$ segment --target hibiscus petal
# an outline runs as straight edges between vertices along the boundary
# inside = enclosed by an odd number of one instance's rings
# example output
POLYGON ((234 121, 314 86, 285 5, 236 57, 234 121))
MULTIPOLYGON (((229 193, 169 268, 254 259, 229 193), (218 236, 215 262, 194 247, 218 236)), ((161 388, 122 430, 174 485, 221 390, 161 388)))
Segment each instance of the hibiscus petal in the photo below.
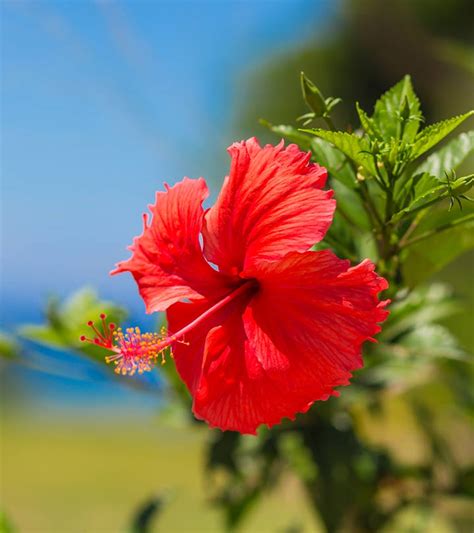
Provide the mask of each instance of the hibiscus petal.
MULTIPOLYGON (((293 419, 297 413, 307 411, 313 402, 338 394, 334 387, 348 384, 354 370, 362 366, 361 345, 381 329, 378 323, 386 319, 385 302, 378 302, 378 293, 387 287, 386 281, 374 272, 374 265, 367 260, 352 268, 347 261, 338 259, 331 251, 289 254, 277 263, 262 264, 246 273, 259 280, 260 288, 258 292, 221 310, 190 333, 187 344, 176 344, 175 359, 178 370, 193 396, 193 410, 197 418, 205 419, 212 427, 254 434, 260 424, 275 425, 285 417, 293 419)), ((168 320, 171 331, 175 331, 191 321, 212 305, 208 300, 189 304, 177 303, 168 310, 168 320)))
MULTIPOLYGON (((258 426, 276 411, 271 399, 278 391, 266 399, 265 392, 260 390, 261 381, 257 379, 264 372, 256 357, 246 357, 245 346, 246 341, 242 321, 242 305, 210 319, 201 329, 195 330, 188 336, 186 344, 177 344, 173 351, 177 369, 181 377, 185 382, 193 397, 193 411, 197 418, 206 420, 210 426, 253 434, 258 426)), ((169 309, 167 314, 170 327, 179 328, 182 323, 199 315, 205 306, 201 303, 184 304, 178 303, 169 309)), ((276 414, 274 424, 282 418, 276 414)))
POLYGON ((199 239, 202 227, 204 214, 202 203, 208 196, 207 185, 202 178, 195 180, 186 178, 164 192, 157 192, 155 205, 149 206, 153 219, 148 225, 146 214, 143 234, 135 238, 130 250, 134 253, 131 258, 118 264, 112 274, 130 271, 138 285, 140 293, 145 302, 148 313, 164 310, 174 303, 184 298, 191 299, 203 297, 212 297, 228 290, 228 280, 209 265, 203 255, 199 239))
POLYGON ((348 261, 341 260, 328 251, 301 254, 292 253, 276 264, 269 264, 252 271, 260 283, 260 290, 252 299, 243 312, 234 311, 210 330, 204 343, 202 336, 196 355, 201 369, 199 378, 195 375, 190 389, 194 399, 193 409, 196 416, 207 421, 211 426, 253 434, 261 423, 272 426, 286 417, 293 419, 298 412, 305 412, 315 400, 326 400, 329 396, 338 394, 334 387, 348 384, 353 371, 362 366, 361 345, 380 330, 378 323, 385 319, 387 312, 383 309, 387 302, 379 302, 377 296, 388 284, 375 273, 373 265, 369 260, 351 268, 348 261))
MULTIPOLYGON (((243 387, 243 397, 239 398, 239 390, 243 381, 248 381, 248 376, 254 379, 263 373, 261 366, 256 357, 247 357, 244 349, 245 337, 242 321, 242 314, 248 302, 248 296, 221 310, 188 334, 185 343, 177 343, 172 350, 178 372, 188 388, 193 398, 193 410, 197 418, 206 420, 211 426, 239 431, 246 433, 254 433, 256 427, 262 423, 263 413, 255 407, 262 403, 257 400, 259 382, 255 382, 253 386, 257 387, 253 394, 248 394, 249 385, 243 387)), ((212 304, 208 301, 187 303, 176 303, 167 310, 168 326, 171 332, 176 331, 199 316, 212 304)), ((267 402, 267 409, 273 408, 267 402)))
POLYGON ((299 372, 293 370, 289 373, 291 366, 275 371, 263 369, 261 361, 263 354, 260 350, 269 350, 277 359, 282 356, 286 360, 289 355, 283 355, 273 343, 268 342, 263 346, 257 345, 244 326, 250 320, 247 315, 244 319, 234 314, 220 326, 213 328, 206 338, 204 362, 201 377, 194 396, 193 411, 197 417, 206 420, 211 427, 251 434, 255 434, 258 427, 262 424, 270 426, 280 423, 284 416, 294 420, 296 413, 307 411, 315 399, 327 399, 332 391, 332 387, 320 385, 322 380, 310 382, 308 375, 313 371, 298 364, 299 372), (308 382, 312 386, 308 394, 308 382))
MULTIPOLYGON (((388 287, 386 280, 375 273, 373 262, 366 260, 351 268, 348 260, 340 260, 329 250, 319 252, 291 253, 278 263, 261 265, 245 274, 254 276, 260 281, 260 290, 252 300, 251 309, 255 322, 283 353, 297 352, 308 355, 341 373, 350 372, 362 366, 361 344, 380 331, 380 324, 389 314, 384 308, 389 301, 378 302, 378 293, 388 287)), ((275 363, 263 353, 262 363, 267 369, 275 368, 275 363)), ((252 326, 247 326, 248 332, 252 333, 252 326)), ((293 363, 293 358, 290 362, 290 369, 293 363)))
POLYGON ((232 159, 230 175, 226 180, 215 205, 207 212, 203 231, 205 256, 212 262, 218 265, 222 271, 236 273, 262 260, 277 260, 292 251, 305 251, 323 238, 332 220, 335 204, 331 191, 322 191, 328 174, 324 168, 309 162, 310 154, 301 152, 295 144, 284 148, 283 141, 277 146, 267 145, 261 148, 256 139, 252 139, 234 144, 228 150, 232 159))

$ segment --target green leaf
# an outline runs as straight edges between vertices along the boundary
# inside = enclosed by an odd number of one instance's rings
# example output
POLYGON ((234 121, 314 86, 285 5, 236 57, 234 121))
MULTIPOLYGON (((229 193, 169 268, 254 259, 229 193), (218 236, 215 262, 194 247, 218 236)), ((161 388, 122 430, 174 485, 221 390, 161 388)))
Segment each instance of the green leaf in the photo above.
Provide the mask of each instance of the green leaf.
MULTIPOLYGON (((462 351, 456 352, 449 346, 445 352, 440 347, 439 351, 433 350, 431 344, 425 347, 407 346, 402 342, 398 344, 380 346, 379 353, 383 356, 383 360, 378 364, 368 369, 364 377, 364 383, 372 385, 376 385, 381 388, 395 387, 400 390, 410 388, 424 382, 429 381, 436 363, 443 359, 447 360, 452 359, 459 361, 464 361, 468 358, 462 351)), ((434 331, 430 327, 422 328, 423 334, 430 335, 437 332, 438 328, 433 327, 434 331)), ((440 327, 446 334, 450 336, 449 331, 440 327)), ((414 339, 417 334, 413 334, 414 339)))
POLYGON ((474 110, 467 113, 436 123, 425 128, 416 136, 414 145, 412 149, 412 158, 415 159, 430 149, 437 144, 448 135, 468 118, 474 114, 474 110))
POLYGON ((456 339, 447 328, 438 324, 425 324, 412 331, 401 339, 398 345, 406 349, 412 357, 420 357, 428 359, 441 358, 450 358, 455 359, 464 360, 468 357, 459 346, 456 339))
POLYGON ((11 336, 5 333, 0 331, 0 357, 8 359, 14 359, 18 357, 20 353, 21 349, 15 339, 11 336))
POLYGON ((381 134, 374 122, 366 113, 360 106, 358 102, 356 102, 356 107, 361 124, 362 127, 368 135, 374 138, 378 139, 382 138, 381 134))
POLYGON ((161 496, 153 496, 139 507, 134 514, 130 528, 130 533, 148 533, 152 531, 152 525, 161 512, 164 506, 164 498, 161 496))
POLYGON ((381 133, 382 137, 386 140, 393 138, 401 139, 407 142, 412 142, 417 134, 420 122, 423 118, 420 109, 420 104, 412 85, 410 76, 406 75, 403 79, 390 89, 376 102, 372 119, 375 125, 381 133))
POLYGON ((433 362, 440 359, 466 360, 468 356, 460 347, 458 341, 446 327, 437 322, 465 311, 460 300, 454 297, 450 288, 439 283, 418 288, 407 294, 400 294, 401 299, 393 302, 390 307, 390 314, 378 338, 381 342, 376 348, 375 358, 371 358, 368 370, 364 375, 364 382, 386 386, 396 383, 405 387, 424 378, 433 366, 433 362))
POLYGON ((367 231, 356 235, 352 234, 352 238, 354 241, 354 245, 357 251, 358 258, 369 258, 372 262, 377 263, 380 258, 379 253, 375 239, 372 231, 367 231))
POLYGON ((330 113, 335 106, 342 102, 342 98, 328 97, 325 101, 327 109, 327 114, 331 114, 330 113))
POLYGON ((400 506, 393 511, 390 515, 386 525, 381 531, 381 533, 395 533, 399 532, 414 533, 453 533, 460 530, 453 529, 450 523, 438 510, 435 506, 431 507, 424 503, 414 503, 410 502, 400 506))
POLYGON ((403 336, 395 343, 380 345, 379 352, 383 354, 389 359, 378 366, 374 366, 371 378, 389 383, 395 381, 404 381, 415 375, 425 367, 432 364, 433 360, 442 359, 452 359, 462 361, 468 360, 469 356, 461 349, 457 340, 447 328, 438 324, 421 325, 403 336))
POLYGON ((227 432, 213 431, 210 435, 212 440, 208 449, 206 461, 206 477, 208 484, 208 490, 213 502, 218 504, 225 513, 226 530, 234 531, 259 500, 276 482, 278 473, 277 465, 278 455, 276 440, 268 429, 262 428, 256 436, 250 438, 234 432, 227 432))
POLYGON ((209 470, 221 468, 235 474, 238 469, 236 459, 236 454, 242 439, 242 437, 239 433, 230 431, 224 432, 213 432, 211 435, 211 440, 207 448, 206 467, 209 470))
POLYGON ((348 157, 355 163, 363 167, 372 175, 376 175, 376 170, 374 160, 370 152, 370 146, 369 142, 366 138, 362 138, 354 134, 350 134, 345 132, 337 132, 320 129, 311 129, 302 131, 310 133, 331 143, 348 157))
POLYGON ((280 454, 290 466, 291 470, 295 472, 300 478, 306 482, 316 481, 318 472, 317 466, 313 461, 309 450, 305 447, 303 437, 299 432, 288 432, 280 437, 278 443, 280 454))
POLYGON ((447 173, 455 170, 474 149, 474 130, 461 134, 450 142, 440 150, 432 154, 415 170, 414 174, 426 172, 436 177, 441 178, 447 173))
POLYGON ((325 99, 321 92, 318 88, 310 79, 305 76, 304 72, 301 72, 300 77, 301 86, 303 97, 308 106, 314 113, 316 118, 326 116, 328 112, 328 110, 325 99))
POLYGON ((454 298, 452 292, 447 286, 440 283, 434 283, 428 286, 420 287, 412 291, 402 299, 394 302, 390 306, 390 314, 381 332, 378 337, 380 341, 387 342, 397 342, 397 340, 408 333, 428 324, 432 324, 461 312, 462 308, 459 301, 454 298))
POLYGON ((415 286, 437 272, 460 255, 474 247, 474 209, 472 205, 466 203, 462 211, 454 208, 450 212, 445 208, 430 213, 429 217, 425 217, 413 234, 412 239, 429 232, 435 232, 430 236, 410 246, 404 251, 403 268, 403 273, 406 284, 410 287, 415 286), (436 229, 450 224, 454 226, 450 229, 436 233, 436 229), (464 221, 471 217, 469 222, 457 225, 460 221, 464 221))
POLYGON ((303 133, 298 129, 294 127, 287 125, 273 125, 268 121, 264 119, 260 119, 260 123, 275 133, 279 136, 287 140, 296 144, 303 150, 310 150, 312 143, 312 138, 309 136, 303 133))
POLYGON ((56 349, 65 349, 68 343, 64 340, 64 335, 55 329, 48 325, 41 325, 27 324, 20 327, 19 334, 24 338, 45 346, 56 349))
POLYGON ((328 142, 319 138, 312 138, 310 147, 314 155, 314 159, 328 170, 330 177, 340 182, 348 188, 353 189, 357 188, 357 182, 352 168, 347 158, 343 153, 328 142))
POLYGON ((453 199, 466 192, 471 188, 474 182, 474 174, 453 180, 441 180, 425 172, 414 177, 411 183, 411 188, 407 191, 407 195, 403 200, 404 204, 408 201, 409 205, 395 214, 392 218, 390 222, 395 223, 399 221, 403 218, 416 212, 429 207, 448 198, 453 199))
POLYGON ((0 533, 15 533, 17 530, 13 525, 9 518, 3 510, 0 510, 0 533))
POLYGON ((331 185, 335 192, 335 197, 337 200, 337 211, 342 211, 350 219, 350 223, 365 231, 371 231, 371 225, 368 216, 361 203, 360 198, 355 191, 349 189, 338 182, 333 182, 331 185))
POLYGON ((80 342, 80 336, 89 333, 87 325, 88 320, 98 320, 101 313, 105 313, 109 321, 119 324, 123 321, 126 315, 125 310, 113 303, 99 300, 95 292, 89 289, 82 289, 74 294, 62 304, 55 299, 50 299, 46 312, 46 322, 42 325, 26 325, 20 328, 20 335, 39 344, 58 349, 73 349, 95 359, 103 360, 103 350, 95 346, 80 342))

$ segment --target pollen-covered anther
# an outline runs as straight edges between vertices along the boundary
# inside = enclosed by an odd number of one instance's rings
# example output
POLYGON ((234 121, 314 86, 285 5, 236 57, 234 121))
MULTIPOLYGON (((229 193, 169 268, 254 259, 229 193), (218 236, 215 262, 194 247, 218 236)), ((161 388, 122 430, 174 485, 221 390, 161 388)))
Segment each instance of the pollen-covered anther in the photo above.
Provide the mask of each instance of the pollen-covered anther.
POLYGON ((136 373, 142 373, 151 370, 160 354, 162 365, 165 361, 164 356, 164 350, 166 343, 162 335, 155 333, 141 333, 140 328, 129 328, 124 331, 120 328, 113 332, 115 354, 106 357, 106 362, 110 363, 112 362, 116 365, 115 372, 124 375, 133 375, 136 373))
POLYGON ((116 328, 115 324, 107 324, 105 320, 105 315, 101 315, 102 327, 102 331, 96 327, 92 321, 88 321, 88 325, 93 331, 96 337, 90 338, 85 336, 81 336, 80 341, 87 342, 102 347, 114 353, 105 357, 106 363, 114 363, 116 373, 124 375, 133 375, 137 373, 141 374, 152 369, 158 357, 161 356, 161 363, 165 364, 164 351, 168 344, 165 334, 165 330, 162 330, 160 334, 156 333, 142 333, 138 327, 133 328, 129 328, 124 331, 120 328, 116 328))

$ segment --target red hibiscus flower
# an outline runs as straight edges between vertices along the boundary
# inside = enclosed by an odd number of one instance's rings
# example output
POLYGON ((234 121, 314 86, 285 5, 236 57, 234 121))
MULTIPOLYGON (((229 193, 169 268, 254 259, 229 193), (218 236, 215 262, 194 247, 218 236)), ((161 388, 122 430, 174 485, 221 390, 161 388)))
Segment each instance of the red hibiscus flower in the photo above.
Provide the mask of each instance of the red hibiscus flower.
POLYGON ((150 206, 152 221, 145 214, 143 234, 133 241, 131 258, 118 264, 114 273, 129 271, 136 281, 148 313, 167 310, 169 336, 150 334, 144 336, 137 330, 117 331, 96 332, 95 342, 115 352, 108 360, 115 360, 119 372, 132 373, 149 369, 153 360, 171 344, 177 369, 192 395, 194 414, 212 427, 254 434, 261 423, 271 426, 308 410, 312 403, 337 394, 335 387, 348 384, 353 371, 362 366, 361 345, 380 330, 379 323, 386 319, 385 302, 378 302, 378 293, 387 287, 387 281, 374 273, 374 266, 368 259, 351 268, 349 261, 340 259, 328 250, 317 252, 307 250, 323 238, 332 220, 335 204, 332 191, 323 190, 327 175, 326 169, 310 162, 310 155, 300 151, 296 145, 260 146, 256 138, 231 145, 229 149, 233 164, 215 205, 206 211, 201 204, 209 196, 205 180, 186 178, 164 192, 157 192, 155 205, 150 206))

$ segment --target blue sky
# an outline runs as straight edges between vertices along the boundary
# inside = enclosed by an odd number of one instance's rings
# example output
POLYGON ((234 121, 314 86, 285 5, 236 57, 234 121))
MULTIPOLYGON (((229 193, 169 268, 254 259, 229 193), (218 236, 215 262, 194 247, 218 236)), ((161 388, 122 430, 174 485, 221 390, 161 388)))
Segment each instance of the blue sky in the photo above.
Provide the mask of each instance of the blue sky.
POLYGON ((270 56, 309 37, 329 17, 335 3, 300 0, 251 2, 185 1, 160 2, 64 1, 6 1, 1 3, 3 23, 2 64, 2 170, 3 249, 2 270, 6 322, 36 318, 46 295, 53 293, 64 295, 87 284, 100 289, 102 295, 130 305, 136 312, 144 310, 132 280, 125 276, 110 279, 107 274, 115 262, 128 256, 125 248, 140 230, 142 212, 165 180, 172 183, 186 175, 193 177, 202 175, 218 184, 228 165, 225 149, 233 140, 229 134, 234 116, 233 102, 244 75, 270 56))
MULTIPOLYGON (((12 327, 19 322, 39 322, 46 295, 55 294, 64 297, 87 284, 98 289, 102 297, 110 298, 131 308, 135 319, 143 323, 144 307, 130 276, 108 277, 115 262, 129 256, 126 247, 141 229, 141 214, 165 181, 172 183, 187 175, 191 177, 205 176, 210 183, 219 184, 229 165, 225 148, 235 140, 230 136, 236 109, 233 105, 247 73, 272 56, 308 38, 319 27, 323 28, 334 10, 335 2, 298 0, 225 2, 221 1, 137 1, 131 2, 79 0, 48 1, 3 0, 2 5, 2 162, 2 325, 12 327)), ((32 406, 65 407, 80 405, 84 415, 89 407, 94 413, 107 397, 127 409, 146 404, 145 398, 101 377, 97 369, 66 354, 57 354, 70 369, 90 376, 84 381, 37 373, 22 369, 11 369, 9 379, 19 391, 36 394, 32 406)), ((54 374, 63 367, 59 360, 53 364, 54 374)))

